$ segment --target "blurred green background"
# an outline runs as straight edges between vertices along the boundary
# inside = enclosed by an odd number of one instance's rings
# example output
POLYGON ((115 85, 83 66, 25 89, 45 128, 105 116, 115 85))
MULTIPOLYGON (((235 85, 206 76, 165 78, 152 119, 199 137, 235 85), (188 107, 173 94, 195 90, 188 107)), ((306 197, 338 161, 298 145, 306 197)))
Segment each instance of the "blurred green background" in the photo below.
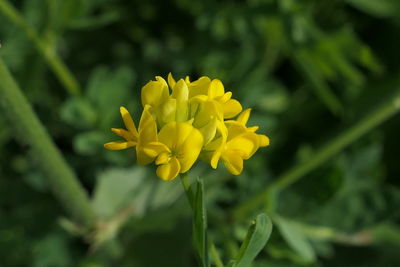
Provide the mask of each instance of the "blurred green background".
POLYGON ((106 151, 101 144, 114 139, 109 128, 123 126, 118 111, 120 105, 127 106, 137 120, 140 114, 140 88, 157 74, 164 77, 171 71, 177 78, 189 75, 193 80, 203 75, 220 79, 245 108, 253 107, 250 124, 256 125, 271 138, 271 144, 246 162, 243 174, 234 178, 222 166, 216 171, 202 163, 197 164, 191 175, 204 177, 210 234, 225 263, 235 255, 250 223, 257 213, 266 210, 273 215, 274 228, 271 239, 254 263, 254 267, 319 266, 400 266, 400 169, 399 158, 400 116, 388 116, 384 123, 364 131, 361 138, 344 137, 360 120, 373 121, 374 110, 400 103, 400 0, 249 0, 245 1, 223 0, 128 1, 118 0, 0 0, 0 54, 43 124, 92 197, 92 203, 107 240, 96 250, 74 233, 74 226, 52 192, 35 156, 23 142, 25 135, 16 140, 14 126, 19 123, 8 119, 0 112, 0 266, 79 266, 86 267, 109 266, 180 267, 197 266, 191 238, 191 213, 178 179, 168 183, 157 179, 153 167, 138 167, 134 161, 133 150, 117 152, 106 151), (290 175, 296 183, 284 185, 272 201, 248 202, 263 193, 271 184, 290 175))

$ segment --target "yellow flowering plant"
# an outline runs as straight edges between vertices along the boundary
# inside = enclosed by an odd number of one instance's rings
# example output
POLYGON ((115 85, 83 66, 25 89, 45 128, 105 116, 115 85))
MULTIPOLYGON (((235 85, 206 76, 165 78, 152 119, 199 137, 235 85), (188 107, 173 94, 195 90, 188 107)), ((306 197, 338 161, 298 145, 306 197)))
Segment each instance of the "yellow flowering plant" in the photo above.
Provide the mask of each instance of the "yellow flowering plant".
POLYGON ((234 175, 239 175, 243 169, 243 161, 249 159, 259 148, 269 145, 269 138, 265 135, 257 134, 258 126, 246 127, 251 110, 247 109, 243 111, 240 102, 232 98, 232 92, 225 92, 223 83, 217 79, 212 80, 205 76, 191 82, 189 77, 176 81, 170 73, 167 81, 158 75, 154 81, 148 82, 141 90, 141 100, 143 107, 143 112, 137 129, 133 120, 126 108, 120 106, 120 112, 125 125, 126 129, 112 128, 113 132, 125 140, 110 142, 103 145, 110 150, 120 150, 135 147, 138 164, 149 164, 154 162, 158 166, 156 173, 159 178, 166 181, 170 181, 176 178, 179 174, 186 173, 198 159, 204 160, 215 170, 218 166, 219 162, 223 162, 228 171, 234 175))
MULTIPOLYGON (((226 92, 221 80, 202 77, 192 83, 188 77, 176 81, 170 73, 166 82, 162 77, 157 76, 155 80, 149 82, 142 88, 141 97, 143 109, 138 128, 126 108, 120 106, 120 112, 126 129, 118 128, 111 128, 114 133, 124 139, 106 143, 105 148, 111 150, 120 150, 135 147, 138 164, 150 164, 154 162, 157 166, 156 175, 167 182, 173 180, 179 175, 194 214, 193 223, 193 234, 194 244, 202 267, 210 266, 208 248, 210 247, 214 262, 218 266, 222 266, 215 246, 207 241, 207 222, 204 201, 204 188, 202 180, 198 179, 196 187, 191 186, 186 174, 199 158, 215 169, 221 161, 232 175, 239 175, 243 169, 243 162, 251 157, 259 148, 269 145, 269 138, 265 135, 257 134, 258 126, 247 126, 251 110, 247 109, 243 111, 240 102, 232 98, 232 92, 226 92)), ((254 225, 250 228, 247 240, 243 243, 241 251, 229 266, 248 266, 248 262, 254 258, 267 242, 272 226, 265 213, 257 217, 254 225)))

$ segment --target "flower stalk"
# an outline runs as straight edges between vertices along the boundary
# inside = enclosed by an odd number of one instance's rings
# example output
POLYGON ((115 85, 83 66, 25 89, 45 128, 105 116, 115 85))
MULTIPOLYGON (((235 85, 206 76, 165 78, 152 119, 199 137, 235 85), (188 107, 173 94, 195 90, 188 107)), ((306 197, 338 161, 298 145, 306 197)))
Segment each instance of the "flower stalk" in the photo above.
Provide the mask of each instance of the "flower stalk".
POLYGON ((20 142, 28 146, 37 161, 52 189, 55 197, 59 200, 62 205, 77 223, 87 228, 91 228, 94 224, 95 216, 90 203, 87 193, 80 183, 72 170, 69 166, 41 123, 30 105, 0 57, 0 106, 11 124, 15 129, 16 136, 20 142))

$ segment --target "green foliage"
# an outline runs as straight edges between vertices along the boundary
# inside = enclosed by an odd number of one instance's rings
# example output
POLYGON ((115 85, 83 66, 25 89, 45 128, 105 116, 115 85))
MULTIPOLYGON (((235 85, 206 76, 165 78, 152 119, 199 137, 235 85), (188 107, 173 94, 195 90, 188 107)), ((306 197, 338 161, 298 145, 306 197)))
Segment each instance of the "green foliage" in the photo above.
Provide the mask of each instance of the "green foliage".
POLYGON ((270 236, 272 229, 272 223, 266 214, 259 214, 256 218, 255 222, 251 225, 248 231, 245 239, 242 244, 239 252, 232 266, 238 267, 242 267, 249 266, 260 252, 265 246, 270 236))
MULTIPOLYGON (((204 164, 198 164, 189 176, 200 176, 205 186, 195 183, 192 189, 196 206, 194 239, 205 263, 215 264, 211 251, 217 253, 225 264, 234 259, 239 266, 399 266, 400 200, 398 159, 400 124, 398 115, 377 126, 398 111, 400 62, 398 55, 400 23, 398 17, 400 5, 398 0, 304 0, 193 1, 187 0, 162 1, 48 0, 0 1, 0 54, 51 137, 91 196, 91 205, 99 219, 93 231, 84 237, 71 235, 80 233, 80 226, 68 218, 42 171, 37 149, 48 155, 47 168, 53 158, 43 147, 32 147, 28 132, 15 131, 24 120, 9 121, 0 110, 0 266, 163 266, 180 267, 197 266, 196 251, 191 244, 191 215, 179 181, 164 182, 157 179, 152 168, 136 166, 133 150, 115 152, 105 151, 102 144, 115 139, 109 128, 123 126, 118 110, 121 105, 128 107, 137 123, 139 119, 141 87, 156 75, 166 76, 171 71, 176 78, 190 75, 193 79, 203 75, 221 79, 226 87, 247 108, 253 108, 250 124, 256 125, 271 138, 271 144, 245 163, 244 173, 235 178, 222 169, 214 170, 204 164), (351 134, 336 142, 336 138, 354 127, 362 117, 373 122, 362 136, 351 134), (295 166, 295 179, 276 192, 268 191, 271 185, 295 166), (275 226, 269 239, 270 220, 260 214, 248 230, 248 220, 266 209, 275 226), (383 110, 390 108, 393 114, 373 117, 369 113, 380 103, 383 110), (328 148, 322 155, 317 153, 324 144, 328 148), (261 201, 247 202, 261 194, 261 201), (215 250, 206 252, 212 240, 215 250), (204 235, 207 226, 209 241, 204 235), (240 211, 245 203, 247 212, 240 211), (8 8, 11 3, 17 13, 8 8)), ((0 95, 0 106, 5 107, 5 95, 0 95)), ((7 81, 1 78, 0 85, 7 86, 7 81)), ((17 103, 19 113, 25 110, 17 103)))

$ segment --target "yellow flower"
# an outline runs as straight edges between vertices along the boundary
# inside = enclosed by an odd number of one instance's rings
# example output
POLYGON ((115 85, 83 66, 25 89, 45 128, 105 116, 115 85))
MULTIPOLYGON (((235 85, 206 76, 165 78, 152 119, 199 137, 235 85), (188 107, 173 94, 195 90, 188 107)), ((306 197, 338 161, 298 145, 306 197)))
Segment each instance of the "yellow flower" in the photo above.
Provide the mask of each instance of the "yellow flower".
POLYGON ((144 109, 137 129, 128 111, 122 106, 120 110, 126 129, 112 128, 113 132, 122 137, 123 141, 110 142, 104 145, 106 149, 117 150, 136 147, 137 160, 141 164, 148 164, 154 162, 158 165, 156 173, 162 179, 168 181, 176 178, 178 174, 187 172, 193 165, 199 157, 209 163, 212 168, 216 168, 221 160, 231 174, 238 175, 243 171, 243 161, 249 159, 259 148, 270 144, 267 136, 256 133, 258 126, 248 127, 246 125, 250 115, 250 108, 238 115, 242 110, 241 104, 236 100, 231 98, 232 92, 226 92, 221 81, 217 79, 212 80, 204 76, 195 81, 191 82, 189 77, 176 81, 169 73, 167 82, 161 77, 157 76, 155 81, 151 81, 142 88, 141 99, 144 109), (236 120, 224 120, 237 116, 236 120))
POLYGON ((196 161, 203 146, 203 138, 201 134, 198 130, 188 123, 178 122, 170 122, 160 130, 159 137, 160 142, 166 145, 167 149, 159 154, 155 162, 158 166, 156 173, 162 179, 168 181, 176 178, 179 173, 184 173, 188 171, 196 161))
POLYGON ((106 143, 104 147, 110 150, 119 150, 131 147, 136 146, 137 159, 139 164, 148 164, 152 162, 159 153, 160 151, 165 150, 165 145, 159 142, 158 143, 157 127, 154 119, 149 111, 150 106, 146 105, 143 111, 139 125, 139 131, 137 131, 133 120, 126 108, 120 106, 120 112, 127 130, 118 128, 112 128, 112 131, 126 140, 124 141, 118 141, 106 143))
POLYGON ((257 126, 250 127, 246 127, 246 125, 250 115, 251 109, 247 109, 239 115, 235 121, 226 121, 225 123, 227 127, 228 132, 226 142, 221 152, 221 157, 224 164, 228 171, 235 175, 239 175, 243 169, 243 161, 248 159, 257 151, 259 147, 264 147, 269 145, 269 137, 255 133, 259 127, 257 126))

